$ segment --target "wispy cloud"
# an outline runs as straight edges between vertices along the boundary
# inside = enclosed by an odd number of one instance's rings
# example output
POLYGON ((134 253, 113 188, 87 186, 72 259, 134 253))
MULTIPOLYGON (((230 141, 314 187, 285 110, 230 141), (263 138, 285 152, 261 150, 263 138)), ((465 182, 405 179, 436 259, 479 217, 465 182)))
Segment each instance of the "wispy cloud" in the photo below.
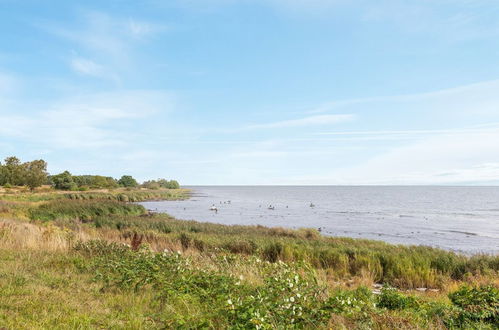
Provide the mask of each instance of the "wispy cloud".
POLYGON ((259 124, 247 126, 246 129, 260 129, 283 128, 302 127, 311 126, 315 126, 328 125, 351 121, 355 119, 355 115, 351 114, 335 114, 333 115, 319 115, 306 117, 297 119, 287 120, 263 124, 259 124))
POLYGON ((242 0, 177 0, 182 6, 193 9, 204 9, 219 6, 230 6, 251 3, 271 8, 279 12, 283 12, 297 18, 316 18, 330 19, 334 17, 348 16, 352 20, 356 20, 360 24, 385 24, 393 26, 402 31, 413 34, 422 34, 451 42, 459 42, 486 38, 499 35, 499 24, 496 18, 499 13, 499 2, 492 0, 477 0, 473 1, 465 0, 420 1, 416 0, 380 0, 376 1, 368 0, 256 0, 252 1, 242 0))
POLYGON ((165 113, 172 110, 171 94, 160 91, 125 90, 120 92, 87 94, 55 101, 42 107, 38 112, 22 115, 16 114, 16 108, 0 111, 0 122, 10 124, 0 126, 0 136, 8 137, 39 145, 51 149, 98 148, 111 146, 124 145, 133 141, 134 136, 133 131, 120 129, 120 123, 135 123, 142 118, 147 118, 159 112, 165 113))
POLYGON ((104 70, 102 66, 98 64, 91 60, 85 58, 79 57, 75 57, 70 60, 70 64, 73 70, 80 74, 94 76, 99 77, 103 76, 104 72, 104 70))
POLYGON ((476 106, 476 102, 493 101, 499 101, 497 94, 499 87, 499 80, 490 80, 461 86, 448 88, 435 91, 411 94, 384 96, 364 98, 340 100, 335 101, 325 102, 314 108, 312 108, 307 112, 311 114, 326 113, 340 109, 355 106, 361 106, 369 104, 391 103, 416 102, 435 102, 434 104, 440 100, 445 100, 448 104, 452 97, 456 100, 455 104, 461 108, 464 106, 476 106))
POLYGON ((82 11, 76 20, 79 24, 73 26, 63 25, 57 22, 45 22, 39 25, 42 29, 68 42, 68 49, 74 54, 85 54, 85 56, 73 55, 69 61, 70 68, 80 74, 108 79, 119 83, 121 73, 133 69, 136 61, 134 57, 138 46, 149 40, 149 38, 168 30, 166 25, 133 18, 124 18, 97 11, 82 11))

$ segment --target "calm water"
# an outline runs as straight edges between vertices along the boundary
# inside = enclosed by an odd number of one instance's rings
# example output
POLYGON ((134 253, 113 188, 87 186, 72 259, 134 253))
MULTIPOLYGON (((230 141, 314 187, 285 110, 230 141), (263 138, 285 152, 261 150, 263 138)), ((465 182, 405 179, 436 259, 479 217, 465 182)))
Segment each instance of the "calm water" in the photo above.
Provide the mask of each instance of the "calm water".
POLYGON ((194 192, 191 200, 168 202, 149 202, 141 203, 148 209, 164 212, 181 219, 230 224, 277 226, 296 228, 304 227, 321 228, 323 234, 334 236, 343 236, 381 240, 392 243, 427 245, 467 253, 499 253, 499 187, 388 187, 310 186, 200 186, 191 188, 194 192), (214 204, 218 207, 218 212, 208 210, 214 204), (273 211, 267 208, 270 204, 276 207, 273 211), (309 207, 312 202, 316 207, 309 207))

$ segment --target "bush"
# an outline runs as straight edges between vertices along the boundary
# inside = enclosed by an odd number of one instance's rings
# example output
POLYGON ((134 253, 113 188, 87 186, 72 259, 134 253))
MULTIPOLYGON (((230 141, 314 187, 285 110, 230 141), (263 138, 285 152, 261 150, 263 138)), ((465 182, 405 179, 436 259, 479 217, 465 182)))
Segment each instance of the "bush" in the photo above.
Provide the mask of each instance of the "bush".
POLYGON ((263 251, 263 256, 264 260, 266 260, 270 262, 274 262, 278 261, 283 251, 283 244, 279 242, 275 242, 267 246, 263 251))
POLYGON ((134 204, 128 204, 111 200, 73 200, 75 201, 61 203, 60 201, 55 200, 30 209, 29 213, 32 220, 39 220, 46 221, 59 219, 64 220, 79 220, 84 222, 88 222, 102 216, 123 215, 137 215, 144 214, 146 211, 143 206, 134 204))
POLYGON ((361 286, 355 290, 349 291, 339 290, 335 292, 333 296, 329 298, 324 308, 325 311, 336 314, 359 318, 365 318, 376 309, 376 304, 373 295, 370 290, 366 287, 361 286))
POLYGON ((454 305, 460 308, 460 313, 459 318, 461 322, 476 321, 495 324, 499 324, 499 289, 491 285, 487 286, 473 287, 463 286, 453 293, 449 294, 449 297, 454 305))
POLYGON ((386 308, 390 310, 402 310, 410 308, 415 308, 419 306, 419 304, 416 298, 412 296, 408 296, 398 292, 395 288, 387 287, 382 289, 381 294, 379 297, 378 305, 381 307, 386 308))
POLYGON ((251 255, 255 253, 258 247, 254 241, 246 240, 248 241, 235 241, 227 243, 224 247, 226 249, 233 253, 240 254, 244 254, 251 255))
POLYGON ((137 181, 131 176, 127 175, 123 175, 118 181, 119 186, 128 187, 134 188, 132 187, 137 187, 138 185, 137 181))
POLYGON ((187 235, 184 233, 182 233, 179 237, 180 242, 182 246, 183 250, 185 250, 189 248, 191 244, 191 238, 187 235))

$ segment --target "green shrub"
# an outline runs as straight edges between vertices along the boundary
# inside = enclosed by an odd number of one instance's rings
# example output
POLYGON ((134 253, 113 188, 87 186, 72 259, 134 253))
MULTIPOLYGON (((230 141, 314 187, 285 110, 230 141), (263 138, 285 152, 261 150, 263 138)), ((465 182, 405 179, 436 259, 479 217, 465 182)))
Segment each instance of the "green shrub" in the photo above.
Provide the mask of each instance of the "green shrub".
POLYGON ((454 305, 460 308, 459 318, 461 322, 476 321, 490 323, 498 325, 499 323, 499 288, 490 285, 489 286, 471 287, 467 286, 463 286, 453 293, 449 294, 449 297, 454 305))
POLYGON ((77 200, 69 202, 62 202, 55 200, 30 209, 30 218, 33 220, 49 221, 50 220, 77 220, 85 222, 91 221, 99 217, 117 215, 138 215, 143 214, 146 212, 144 207, 140 205, 123 203, 111 200, 77 200))
POLYGON ((233 241, 228 243, 224 245, 224 248, 228 250, 233 253, 240 254, 244 254, 251 255, 255 253, 258 247, 256 243, 254 241, 250 240, 242 240, 240 241, 233 241))
POLYGON ((410 308, 415 308, 419 306, 419 303, 415 297, 411 296, 405 295, 399 292, 394 288, 388 287, 383 288, 379 297, 378 304, 379 307, 386 308, 390 310, 402 310, 410 308))
POLYGON ((189 248, 191 244, 191 240, 192 240, 189 236, 184 233, 182 233, 179 237, 179 239, 183 249, 185 250, 189 248))

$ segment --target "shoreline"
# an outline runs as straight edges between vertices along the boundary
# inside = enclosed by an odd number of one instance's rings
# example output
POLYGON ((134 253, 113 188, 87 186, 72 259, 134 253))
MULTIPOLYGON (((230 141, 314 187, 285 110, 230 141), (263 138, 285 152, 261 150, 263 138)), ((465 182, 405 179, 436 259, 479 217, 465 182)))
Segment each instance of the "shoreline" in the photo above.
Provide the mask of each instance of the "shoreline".
MULTIPOLYGON (((302 201, 303 209, 292 205, 287 209, 288 203, 282 200, 278 202, 275 210, 270 211, 259 207, 258 197, 253 199, 245 199, 250 189, 258 193, 253 187, 230 187, 227 191, 223 188, 210 186, 205 189, 196 190, 194 186, 190 186, 192 196, 187 200, 164 204, 160 201, 152 201, 141 204, 152 210, 169 214, 179 219, 203 221, 227 225, 259 225, 294 229, 305 228, 319 229, 322 235, 330 237, 346 237, 381 241, 396 245, 400 244, 408 246, 427 246, 466 255, 499 255, 499 240, 492 235, 483 235, 478 231, 474 230, 473 226, 480 226, 485 220, 472 214, 468 211, 462 210, 463 215, 455 215, 450 210, 448 215, 438 212, 434 216, 405 210, 406 215, 386 214, 377 215, 364 208, 358 210, 334 205, 329 208, 322 203, 312 210, 305 206, 306 202, 302 201), (233 203, 219 206, 219 200, 230 199, 233 203), (208 210, 213 203, 219 207, 216 214, 208 210), (439 219, 446 216, 449 218, 443 222, 439 219), (239 189, 245 194, 243 198, 239 194, 239 189), (468 217, 470 222, 466 223, 468 217)), ((491 229, 498 220, 490 220, 487 228, 482 228, 482 231, 491 229)), ((266 191, 278 190, 275 187, 265 187, 266 191)), ((404 210, 398 211, 404 214, 404 210)))

